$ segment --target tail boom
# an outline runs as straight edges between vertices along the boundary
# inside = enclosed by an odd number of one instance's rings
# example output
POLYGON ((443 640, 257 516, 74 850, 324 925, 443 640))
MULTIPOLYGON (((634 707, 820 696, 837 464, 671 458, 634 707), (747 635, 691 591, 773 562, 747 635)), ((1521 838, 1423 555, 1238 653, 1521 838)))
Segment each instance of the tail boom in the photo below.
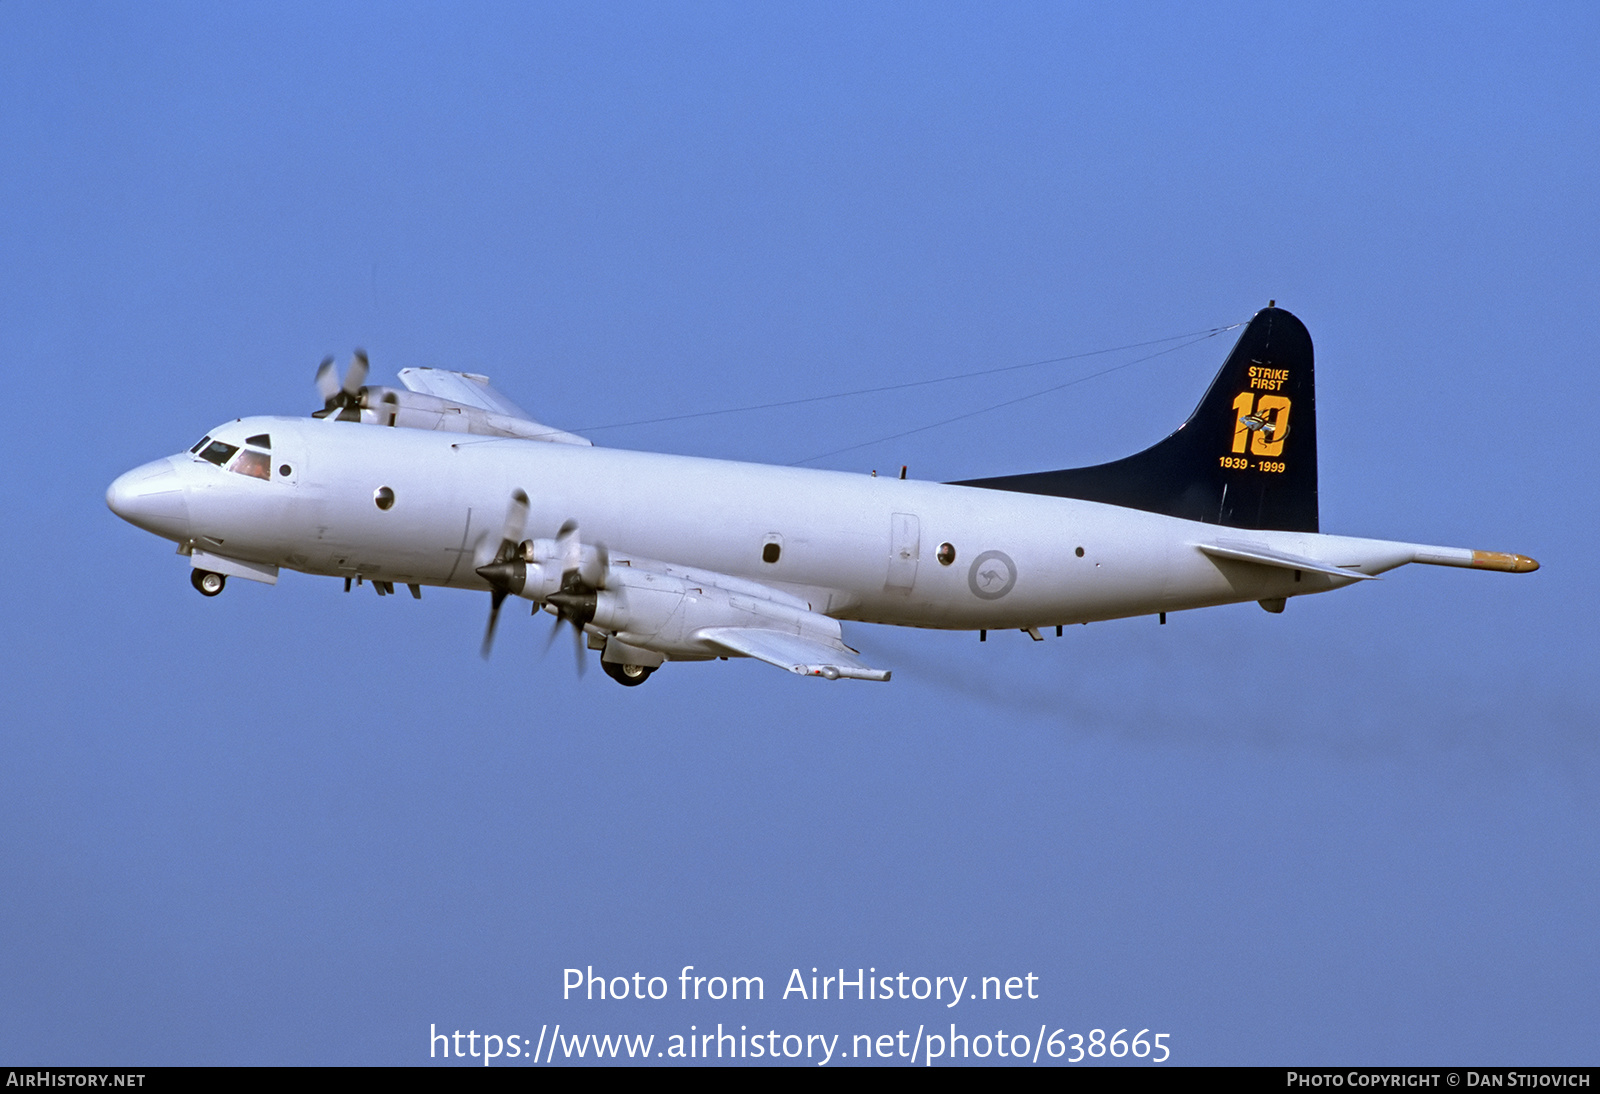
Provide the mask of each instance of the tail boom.
POLYGON ((1538 561, 1526 555, 1457 548, 1426 546, 1417 546, 1412 562, 1424 564, 1488 570, 1516 573, 1529 573, 1537 570, 1541 567, 1538 561))

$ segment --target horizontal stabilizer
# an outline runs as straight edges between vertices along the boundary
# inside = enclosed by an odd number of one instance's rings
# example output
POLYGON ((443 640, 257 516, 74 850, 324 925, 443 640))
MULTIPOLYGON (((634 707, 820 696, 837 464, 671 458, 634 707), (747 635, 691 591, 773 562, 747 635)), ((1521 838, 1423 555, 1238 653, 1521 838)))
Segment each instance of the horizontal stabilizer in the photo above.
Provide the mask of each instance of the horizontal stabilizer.
POLYGON ((736 628, 708 628, 697 633, 701 639, 736 656, 747 656, 801 675, 881 681, 890 680, 891 671, 870 668, 861 662, 848 647, 789 632, 740 627, 736 628))
POLYGON ((1280 568, 1323 574, 1337 578, 1352 579, 1379 580, 1379 576, 1328 564, 1324 562, 1252 544, 1229 542, 1194 545, 1202 552, 1213 557, 1248 562, 1280 568))

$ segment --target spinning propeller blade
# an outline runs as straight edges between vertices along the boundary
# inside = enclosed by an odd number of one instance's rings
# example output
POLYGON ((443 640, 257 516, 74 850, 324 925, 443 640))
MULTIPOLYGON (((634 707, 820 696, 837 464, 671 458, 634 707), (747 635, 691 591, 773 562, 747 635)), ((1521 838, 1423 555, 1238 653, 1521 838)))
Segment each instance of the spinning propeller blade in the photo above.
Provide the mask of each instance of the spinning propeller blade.
POLYGON ((506 598, 514 592, 520 592, 525 575, 525 564, 517 556, 522 535, 527 523, 530 504, 527 493, 519 488, 512 493, 496 551, 491 561, 475 571, 491 585, 491 610, 480 652, 485 661, 490 657, 500 610, 506 598))
POLYGON ((496 631, 499 613, 504 600, 508 594, 499 588, 492 590, 491 610, 480 650, 481 657, 485 660, 489 660, 496 631))
POLYGON ((341 383, 332 356, 324 358, 318 368, 315 379, 317 389, 324 402, 324 407, 312 416, 332 420, 359 420, 363 388, 370 366, 365 350, 357 349, 341 383))
POLYGON ((593 552, 586 555, 575 521, 567 520, 559 529, 556 547, 564 565, 560 589, 547 598, 556 607, 557 623, 547 640, 546 651, 553 644, 556 632, 564 621, 573 627, 578 675, 581 679, 586 667, 585 646, 585 626, 594 620, 597 606, 597 593, 605 588, 610 556, 603 544, 595 544, 593 552))
POLYGON ((336 367, 332 355, 324 358, 318 368, 316 375, 316 387, 326 405, 331 405, 341 386, 337 376, 336 367))
POLYGON ((354 352, 350 366, 346 373, 341 389, 348 398, 355 399, 359 394, 369 371, 369 362, 366 352, 358 347, 354 352))

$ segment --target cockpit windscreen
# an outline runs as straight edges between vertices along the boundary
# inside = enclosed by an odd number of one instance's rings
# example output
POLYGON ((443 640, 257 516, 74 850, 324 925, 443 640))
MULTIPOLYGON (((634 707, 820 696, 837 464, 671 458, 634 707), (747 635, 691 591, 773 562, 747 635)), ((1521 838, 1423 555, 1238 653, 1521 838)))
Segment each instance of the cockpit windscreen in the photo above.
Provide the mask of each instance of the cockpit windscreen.
POLYGON ((201 458, 219 466, 225 464, 234 453, 238 451, 238 447, 221 441, 213 441, 210 445, 201 450, 198 454, 201 458))

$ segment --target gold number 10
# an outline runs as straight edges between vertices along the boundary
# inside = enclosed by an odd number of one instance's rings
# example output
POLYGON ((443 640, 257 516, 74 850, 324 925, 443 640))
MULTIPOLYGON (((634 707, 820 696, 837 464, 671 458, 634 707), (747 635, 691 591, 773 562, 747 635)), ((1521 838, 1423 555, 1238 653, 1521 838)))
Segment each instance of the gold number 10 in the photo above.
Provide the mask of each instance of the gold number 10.
POLYGON ((1254 393, 1243 392, 1234 399, 1235 423, 1232 445, 1232 453, 1245 453, 1247 442, 1252 455, 1267 457, 1281 457, 1289 425, 1290 399, 1280 395, 1263 395, 1257 404, 1254 393))

